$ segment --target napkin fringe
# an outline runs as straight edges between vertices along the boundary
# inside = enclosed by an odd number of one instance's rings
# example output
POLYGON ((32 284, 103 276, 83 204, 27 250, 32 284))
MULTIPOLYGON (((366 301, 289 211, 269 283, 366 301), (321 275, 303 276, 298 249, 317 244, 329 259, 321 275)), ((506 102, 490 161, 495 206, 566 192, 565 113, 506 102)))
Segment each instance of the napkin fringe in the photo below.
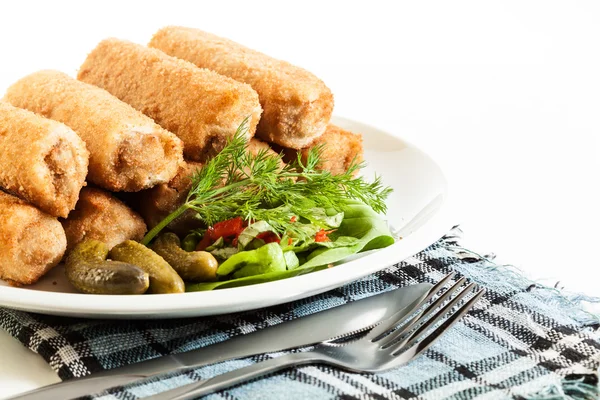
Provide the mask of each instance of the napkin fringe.
POLYGON ((522 400, 597 400, 600 396, 600 389, 597 384, 590 384, 585 382, 585 378, 575 380, 563 379, 560 385, 551 385, 546 387, 540 391, 529 395, 519 396, 522 400))
POLYGON ((472 275, 470 268, 477 264, 489 274, 497 275, 499 279, 509 280, 513 285, 523 288, 529 292, 533 292, 538 297, 543 299, 544 303, 568 309, 571 315, 586 331, 600 334, 600 316, 588 311, 583 308, 584 303, 595 304, 600 304, 600 297, 595 297, 580 293, 571 293, 557 287, 552 287, 538 281, 528 279, 519 268, 510 264, 498 264, 494 262, 495 255, 482 255, 464 247, 459 244, 464 232, 456 225, 441 239, 448 248, 454 250, 460 259, 465 260, 470 258, 474 262, 467 264, 459 264, 457 269, 460 273, 468 277, 472 275))
MULTIPOLYGON (((462 237, 462 230, 456 225, 442 240, 446 247, 454 251, 458 258, 468 263, 458 263, 452 267, 466 277, 471 278, 475 267, 482 269, 491 276, 510 281, 512 285, 522 288, 538 297, 546 304, 568 310, 570 316, 582 326, 582 331, 586 331, 600 339, 600 316, 583 309, 583 303, 600 304, 600 297, 594 297, 579 293, 570 293, 558 288, 558 284, 553 287, 528 279, 518 267, 508 264, 498 264, 494 262, 495 255, 483 255, 463 247, 459 244, 462 237)), ((529 400, 595 400, 600 399, 600 389, 598 385, 600 372, 563 378, 559 384, 549 385, 534 393, 516 396, 518 399, 529 400)))

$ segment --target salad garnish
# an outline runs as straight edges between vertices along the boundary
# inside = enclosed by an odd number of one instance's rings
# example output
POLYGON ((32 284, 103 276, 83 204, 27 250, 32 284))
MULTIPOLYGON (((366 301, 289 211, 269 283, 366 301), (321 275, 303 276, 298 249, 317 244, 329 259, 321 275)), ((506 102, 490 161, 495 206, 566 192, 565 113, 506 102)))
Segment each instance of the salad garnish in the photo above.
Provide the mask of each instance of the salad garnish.
MULTIPOLYGON (((224 149, 193 176, 191 188, 184 203, 146 234, 142 242, 147 245, 176 218, 191 209, 205 227, 190 231, 181 242, 182 248, 190 254, 207 254, 219 264, 211 280, 186 282, 186 291, 200 291, 234 287, 282 279, 330 267, 357 253, 389 246, 395 242, 386 223, 378 213, 386 211, 385 200, 392 190, 377 177, 370 183, 355 174, 364 164, 353 162, 346 173, 337 176, 319 169, 321 148, 312 149, 304 159, 300 154, 292 163, 284 164, 281 156, 265 151, 254 154, 247 151, 247 135, 248 120, 242 123, 224 149)), ((153 242, 158 243, 166 233, 153 242)))
POLYGON ((384 186, 379 176, 369 183, 355 173, 365 165, 353 162, 344 174, 334 175, 327 171, 318 170, 321 149, 317 147, 310 150, 304 162, 300 154, 293 162, 284 165, 280 155, 273 155, 264 150, 254 155, 247 151, 247 133, 249 124, 246 118, 224 149, 193 176, 191 188, 184 203, 147 233, 141 243, 147 245, 172 221, 190 209, 195 211, 197 218, 215 229, 221 221, 267 221, 274 233, 280 237, 292 237, 299 241, 313 240, 316 233, 320 241, 327 241, 327 232, 332 226, 332 219, 342 219, 344 206, 357 201, 371 207, 375 212, 386 213, 385 201, 392 189, 384 186), (321 228, 318 232, 310 232, 297 222, 300 218, 306 220, 321 228))

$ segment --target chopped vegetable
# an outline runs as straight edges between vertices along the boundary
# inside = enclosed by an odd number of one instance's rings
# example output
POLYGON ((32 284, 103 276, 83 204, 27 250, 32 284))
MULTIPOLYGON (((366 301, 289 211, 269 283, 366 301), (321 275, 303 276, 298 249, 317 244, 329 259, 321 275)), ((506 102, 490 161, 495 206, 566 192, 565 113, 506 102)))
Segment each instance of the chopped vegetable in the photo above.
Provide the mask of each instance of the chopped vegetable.
MULTIPOLYGON (((394 239, 391 235, 385 221, 369 207, 357 202, 344 206, 345 217, 337 230, 331 233, 331 242, 314 242, 308 249, 296 254, 299 260, 299 266, 293 269, 280 267, 276 269, 262 268, 263 273, 210 283, 202 283, 186 285, 186 291, 198 291, 237 287, 252 284, 268 282, 295 276, 325 268, 346 258, 351 255, 364 251, 387 247, 394 243, 394 239), (309 250, 313 246, 317 246, 314 250, 309 250)), ((234 269, 239 267, 239 263, 245 260, 245 254, 253 251, 245 251, 237 254, 239 258, 234 269)), ((287 263, 287 250, 283 256, 287 263)), ((277 246, 273 243, 262 247, 277 246)))
POLYGON ((324 229, 320 229, 315 236, 315 242, 326 242, 330 241, 329 237, 327 235, 335 231, 333 230, 325 231, 324 229))
POLYGON ((214 224, 211 233, 211 237, 213 241, 219 238, 230 238, 237 237, 241 233, 244 228, 244 222, 241 217, 236 217, 231 219, 220 222, 214 224))
POLYGON ((237 247, 225 247, 223 248, 218 248, 210 251, 210 255, 211 254, 217 259, 221 261, 227 260, 229 258, 233 255, 238 253, 239 251, 237 247))
POLYGON ((240 250, 245 249, 255 238, 262 239, 258 236, 263 233, 270 232, 274 231, 273 227, 265 221, 258 221, 249 225, 242 231, 238 237, 238 246, 240 250))
POLYGON ((285 260, 286 264, 286 268, 287 270, 291 270, 297 268, 300 264, 298 257, 297 257, 295 252, 291 251, 287 251, 283 253, 285 260))
POLYGON ((237 240, 239 235, 243 231, 246 224, 240 217, 236 217, 223 221, 219 222, 208 228, 202 238, 198 243, 195 249, 201 251, 210 247, 216 241, 222 239, 230 243, 237 240))
POLYGON ((263 232, 257 235, 256 238, 262 240, 266 244, 276 242, 276 243, 280 243, 280 239, 276 233, 267 231, 268 232, 263 232))

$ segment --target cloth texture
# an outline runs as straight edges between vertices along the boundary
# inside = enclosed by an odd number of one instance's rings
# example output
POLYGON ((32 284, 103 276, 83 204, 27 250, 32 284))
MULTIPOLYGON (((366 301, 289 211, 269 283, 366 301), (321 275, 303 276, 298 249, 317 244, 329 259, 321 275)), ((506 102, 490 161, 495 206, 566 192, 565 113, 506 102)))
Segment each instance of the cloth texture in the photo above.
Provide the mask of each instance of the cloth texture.
MULTIPOLYGON (((487 289, 485 295, 468 314, 419 357, 402 367, 379 374, 357 374, 322 365, 299 366, 209 395, 207 399, 487 399, 592 399, 598 396, 598 370, 600 366, 600 326, 596 317, 585 312, 580 306, 557 291, 533 283, 509 267, 501 266, 460 246, 460 230, 456 227, 448 235, 418 254, 384 270, 326 293, 290 303, 254 311, 221 316, 174 320, 90 320, 40 315, 0 308, 0 326, 30 349, 40 354, 63 380, 70 379, 167 354, 188 351, 382 292, 421 282, 435 283, 452 270, 487 289)), ((114 388, 99 394, 90 394, 89 398, 112 399, 136 399, 284 354, 276 353, 223 362, 140 384, 114 388)))

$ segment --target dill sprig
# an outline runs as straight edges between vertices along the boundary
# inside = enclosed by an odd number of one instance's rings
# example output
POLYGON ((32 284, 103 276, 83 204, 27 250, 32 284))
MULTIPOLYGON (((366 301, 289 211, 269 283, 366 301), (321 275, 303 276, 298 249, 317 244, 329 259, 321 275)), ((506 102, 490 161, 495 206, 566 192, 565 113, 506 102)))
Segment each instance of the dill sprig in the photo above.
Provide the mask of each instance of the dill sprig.
POLYGON ((300 153, 293 162, 283 166, 281 155, 274 155, 264 149, 253 155, 247 149, 248 118, 242 123, 223 150, 192 176, 192 185, 184 203, 146 234, 142 243, 147 244, 172 221, 190 209, 196 212, 198 218, 208 225, 239 216, 248 221, 265 220, 281 235, 287 233, 302 238, 303 232, 292 220, 292 216, 306 215, 312 208, 319 207, 339 211, 342 206, 353 200, 358 200, 368 205, 377 212, 386 212, 385 200, 392 190, 383 186, 380 177, 376 177, 373 182, 365 182, 362 177, 354 177, 356 172, 364 167, 364 163, 353 162, 344 174, 334 175, 327 171, 318 170, 322 148, 318 146, 310 149, 304 162, 300 153))

